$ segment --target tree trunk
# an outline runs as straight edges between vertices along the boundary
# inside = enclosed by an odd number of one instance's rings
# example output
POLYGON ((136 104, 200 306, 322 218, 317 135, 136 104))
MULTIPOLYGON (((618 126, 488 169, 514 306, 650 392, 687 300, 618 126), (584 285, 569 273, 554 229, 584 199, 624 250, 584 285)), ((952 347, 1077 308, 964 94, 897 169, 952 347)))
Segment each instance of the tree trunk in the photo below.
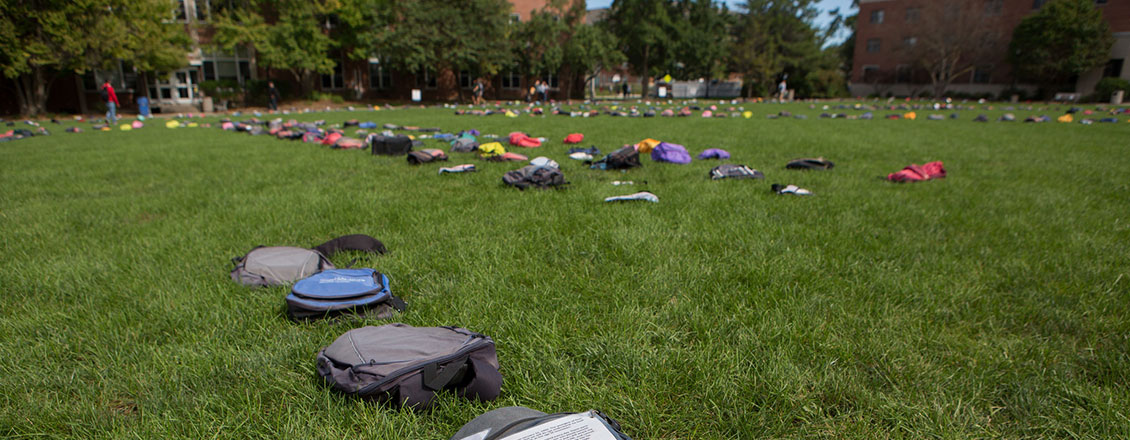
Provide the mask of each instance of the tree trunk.
POLYGON ((305 99, 311 98, 311 95, 313 91, 313 73, 307 69, 288 69, 289 71, 296 80, 298 84, 298 89, 300 98, 305 99))
POLYGON ((42 67, 36 67, 30 72, 19 76, 15 82, 20 105, 20 113, 29 117, 33 117, 45 112, 47 97, 47 86, 44 73, 42 67))
POLYGON ((88 112, 88 106, 82 78, 81 76, 75 74, 75 82, 77 93, 77 97, 79 104, 79 110, 81 115, 86 115, 88 112))
POLYGON ((641 71, 641 99, 644 99, 648 94, 648 85, 649 65, 650 45, 646 45, 644 49, 644 53, 643 64, 641 71))

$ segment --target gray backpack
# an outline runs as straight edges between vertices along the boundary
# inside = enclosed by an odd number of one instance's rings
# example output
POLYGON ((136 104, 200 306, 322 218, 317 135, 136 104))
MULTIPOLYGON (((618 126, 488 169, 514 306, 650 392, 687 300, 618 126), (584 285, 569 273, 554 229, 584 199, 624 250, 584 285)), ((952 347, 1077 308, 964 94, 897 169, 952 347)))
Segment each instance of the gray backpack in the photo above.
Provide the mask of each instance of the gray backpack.
POLYGON ((473 152, 478 149, 480 143, 476 140, 472 138, 458 138, 451 142, 451 152, 473 152))
POLYGON ((316 366, 317 372, 327 383, 340 392, 391 404, 422 410, 430 406, 437 392, 445 389, 454 391, 458 396, 483 401, 493 400, 499 396, 502 381, 493 340, 487 336, 456 327, 417 327, 396 323, 377 327, 369 326, 348 331, 319 353, 316 366))
POLYGON ((388 251, 381 242, 367 235, 355 234, 335 238, 311 249, 295 247, 256 247, 243 256, 232 258, 234 267, 230 274, 234 281, 249 286, 271 286, 289 284, 324 270, 336 268, 327 258, 342 250, 351 250, 381 254, 388 251))
POLYGON ((462 427, 450 440, 507 440, 531 438, 544 439, 563 439, 578 440, 601 439, 631 440, 628 436, 622 433, 619 424, 598 411, 592 410, 580 413, 567 413, 549 414, 523 407, 503 407, 480 415, 462 427))

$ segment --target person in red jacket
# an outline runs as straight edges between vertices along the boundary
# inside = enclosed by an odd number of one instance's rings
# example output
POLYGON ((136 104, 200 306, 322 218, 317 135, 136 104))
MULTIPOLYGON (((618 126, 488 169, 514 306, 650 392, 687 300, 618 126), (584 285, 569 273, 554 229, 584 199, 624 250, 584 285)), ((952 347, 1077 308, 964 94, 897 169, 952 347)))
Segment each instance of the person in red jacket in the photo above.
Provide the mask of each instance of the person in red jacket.
POLYGON ((115 125, 117 120, 116 107, 120 105, 114 89, 107 79, 102 86, 101 91, 103 100, 106 102, 108 110, 106 116, 107 123, 111 125, 115 125))

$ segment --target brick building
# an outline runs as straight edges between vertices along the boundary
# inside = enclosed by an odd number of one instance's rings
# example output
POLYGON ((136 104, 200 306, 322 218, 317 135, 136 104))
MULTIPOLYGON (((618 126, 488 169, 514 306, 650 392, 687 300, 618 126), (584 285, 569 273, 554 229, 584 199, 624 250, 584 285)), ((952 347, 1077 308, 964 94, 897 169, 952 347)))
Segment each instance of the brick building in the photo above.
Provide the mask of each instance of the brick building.
MULTIPOLYGON (((852 95, 865 96, 874 94, 904 96, 930 92, 930 81, 927 74, 914 66, 905 48, 917 43, 921 33, 932 27, 924 25, 937 17, 925 16, 931 5, 944 4, 939 0, 860 0, 851 81, 852 95)), ((1002 37, 1000 44, 972 65, 973 69, 955 79, 947 90, 958 93, 998 95, 1014 87, 1032 92, 1035 86, 1016 83, 1007 60, 1007 46, 1013 30, 1023 19, 1043 6, 1048 0, 983 0, 983 7, 977 5, 980 12, 986 16, 983 23, 992 23, 1002 37)), ((1075 92, 1089 95, 1102 77, 1109 76, 1130 79, 1130 67, 1124 67, 1125 60, 1130 57, 1130 0, 1095 0, 1095 4, 1109 24, 1116 40, 1111 50, 1110 60, 1106 66, 1095 69, 1079 77, 1075 84, 1075 92)), ((944 25, 940 30, 930 29, 935 32, 944 32, 944 25)))
MULTIPOLYGON (((136 109, 136 97, 147 96, 156 111, 171 112, 200 111, 204 98, 199 85, 205 81, 232 81, 243 87, 269 79, 279 83, 293 82, 291 75, 278 71, 269 71, 257 65, 253 48, 242 48, 230 53, 207 50, 213 34, 210 24, 216 8, 224 3, 213 0, 174 0, 174 10, 168 19, 184 25, 185 31, 194 43, 192 51, 186 54, 186 66, 162 76, 137 71, 127 64, 119 62, 113 69, 89 72, 84 75, 67 75, 53 82, 48 95, 47 111, 52 112, 79 113, 100 113, 101 106, 98 88, 104 80, 112 81, 124 110, 136 109)), ((332 55, 338 62, 330 74, 321 75, 315 85, 319 91, 340 95, 349 100, 409 100, 413 89, 421 90, 423 99, 429 101, 451 101, 461 96, 468 97, 474 76, 472 72, 463 72, 425 70, 416 74, 398 71, 376 56, 366 60, 348 59, 339 51, 332 55)), ((516 71, 505 71, 488 79, 486 99, 520 99, 535 79, 516 71)), ((512 23, 529 20, 533 12, 546 7, 549 0, 509 0, 512 7, 510 18, 512 23)), ((541 78, 551 85, 551 97, 562 98, 582 93, 583 85, 552 74, 541 78), (570 85, 577 90, 563 90, 570 85)), ((0 114, 16 114, 19 110, 16 98, 8 94, 8 79, 0 77, 0 114)), ((572 0, 583 5, 584 0, 572 0)))

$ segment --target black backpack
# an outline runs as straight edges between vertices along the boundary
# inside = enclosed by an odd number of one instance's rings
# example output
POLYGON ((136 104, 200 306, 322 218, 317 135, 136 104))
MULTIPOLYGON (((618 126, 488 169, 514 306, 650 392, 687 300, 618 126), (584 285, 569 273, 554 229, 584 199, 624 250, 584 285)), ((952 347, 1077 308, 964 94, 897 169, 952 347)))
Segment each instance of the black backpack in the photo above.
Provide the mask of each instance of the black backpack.
POLYGON ((641 166, 639 157, 639 153, 633 146, 625 146, 609 154, 603 158, 593 163, 590 168, 595 169, 609 170, 616 169, 627 169, 641 166))
POLYGON ((527 165, 525 167, 507 172, 502 178, 503 183, 523 190, 530 187, 542 188, 543 189, 567 184, 563 175, 560 170, 556 168, 543 166, 527 165))
POLYGON ((834 163, 822 157, 817 158, 805 158, 795 159, 789 162, 786 166, 787 169, 821 170, 826 170, 834 168, 834 163))
POLYGON ((396 136, 387 136, 375 135, 370 137, 370 143, 371 153, 375 155, 404 155, 411 151, 413 144, 412 139, 407 136, 400 135, 396 136))
POLYGON ((103 103, 104 102, 109 102, 109 93, 105 86, 100 89, 100 95, 103 103))

